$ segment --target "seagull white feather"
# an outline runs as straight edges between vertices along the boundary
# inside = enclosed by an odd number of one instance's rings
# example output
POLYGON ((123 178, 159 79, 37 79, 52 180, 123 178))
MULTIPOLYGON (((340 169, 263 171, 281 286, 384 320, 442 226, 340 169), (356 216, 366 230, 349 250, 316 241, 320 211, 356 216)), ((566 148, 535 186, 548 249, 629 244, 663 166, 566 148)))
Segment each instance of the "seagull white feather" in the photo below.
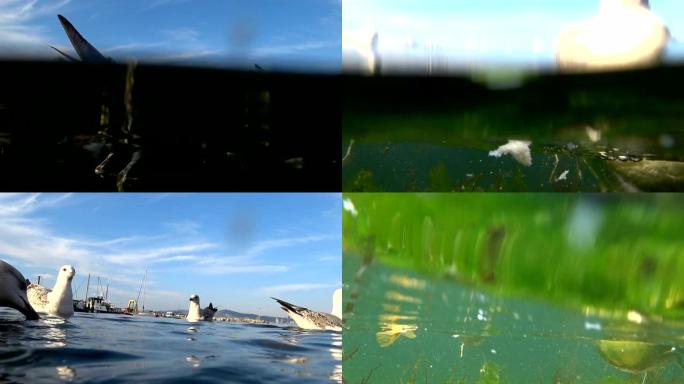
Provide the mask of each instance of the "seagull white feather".
POLYGON ((333 295, 332 302, 333 300, 331 314, 311 310, 307 308, 298 306, 279 299, 273 298, 280 304, 282 309, 290 316, 300 328, 307 329, 318 329, 342 331, 342 289, 336 289, 333 295))
POLYGON ((74 312, 73 303, 73 297, 71 283, 75 274, 75 269, 69 265, 64 265, 59 270, 55 284, 51 290, 39 284, 30 284, 27 289, 27 295, 30 303, 37 313, 43 313, 64 318, 68 318, 72 316, 74 312))

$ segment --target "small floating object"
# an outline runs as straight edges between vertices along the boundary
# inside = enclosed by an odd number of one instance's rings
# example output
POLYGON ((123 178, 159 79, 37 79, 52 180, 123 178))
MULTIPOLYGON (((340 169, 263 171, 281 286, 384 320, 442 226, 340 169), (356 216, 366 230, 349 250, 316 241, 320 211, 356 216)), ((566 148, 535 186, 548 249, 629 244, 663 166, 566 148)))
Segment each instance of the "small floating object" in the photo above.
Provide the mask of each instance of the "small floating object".
POLYGON ((556 182, 563 180, 566 180, 569 172, 569 170, 565 170, 565 171, 561 173, 561 174, 556 180, 556 182))
POLYGON ((509 140, 508 143, 500 146, 495 150, 489 152, 489 156, 497 157, 497 158, 507 154, 509 154, 519 163, 525 166, 531 166, 532 163, 531 154, 529 147, 532 143, 530 141, 514 140, 509 140))
POLYGON ((285 164, 289 165, 295 169, 302 169, 304 165, 304 159, 301 157, 295 157, 297 158, 293 158, 285 160, 285 164))
POLYGON ((676 348, 670 346, 640 341, 628 340, 599 340, 597 344, 599 352, 607 362, 621 370, 632 373, 643 373, 667 364, 672 359, 677 359, 676 348))

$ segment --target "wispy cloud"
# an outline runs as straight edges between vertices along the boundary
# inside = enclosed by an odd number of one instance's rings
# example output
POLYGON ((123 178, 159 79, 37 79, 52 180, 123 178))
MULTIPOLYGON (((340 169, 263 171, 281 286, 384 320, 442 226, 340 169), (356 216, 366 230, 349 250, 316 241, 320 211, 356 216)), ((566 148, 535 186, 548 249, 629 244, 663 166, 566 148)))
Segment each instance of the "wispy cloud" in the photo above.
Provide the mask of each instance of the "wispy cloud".
POLYGON ((174 29, 166 30, 162 31, 162 35, 163 34, 173 41, 184 44, 193 44, 197 42, 199 37, 199 32, 194 29, 186 27, 180 27, 174 29))
POLYGON ((260 241, 252 246, 246 253, 249 255, 254 255, 268 251, 273 249, 284 248, 307 243, 318 242, 332 238, 327 235, 304 235, 306 236, 284 238, 260 241))
MULTIPOLYGON (((226 275, 249 275, 234 277, 238 279, 252 279, 251 275, 258 275, 255 279, 268 279, 270 274, 280 282, 298 281, 297 274, 288 272, 299 269, 299 265, 291 257, 294 249, 296 254, 311 254, 312 247, 319 249, 330 241, 337 242, 340 236, 321 233, 308 234, 297 231, 271 239, 262 239, 238 245, 224 239, 217 241, 192 217, 155 226, 151 229, 142 231, 126 226, 125 232, 111 231, 92 231, 75 226, 63 226, 60 218, 87 208, 87 204, 97 205, 98 201, 68 194, 0 194, 0 257, 14 264, 34 282, 40 273, 46 285, 54 284, 54 276, 61 265, 70 264, 78 270, 74 289, 79 288, 79 294, 84 294, 84 280, 88 274, 105 278, 110 285, 110 295, 116 304, 125 304, 139 289, 145 269, 149 267, 148 292, 155 292, 169 285, 169 276, 210 281, 226 275)), ((186 302, 188 293, 173 292, 174 285, 169 292, 158 292, 147 296, 151 305, 167 305, 186 302)), ((333 261, 334 253, 323 251, 320 261, 333 261)), ((284 288, 293 291, 295 285, 284 288)), ((187 289, 193 289, 192 285, 183 286, 187 289)), ((275 228, 268 233, 278 233, 275 228)), ((91 279, 91 292, 94 283, 91 279)))
POLYGON ((3 55, 14 54, 48 54, 50 50, 46 42, 46 38, 45 29, 34 22, 37 18, 44 15, 53 14, 70 3, 70 0, 62 0, 58 1, 52 0, 33 0, 27 1, 5 0, 0 2, 0 50, 3 51, 3 55))
POLYGON ((327 289, 339 287, 339 284, 329 283, 331 284, 313 283, 302 283, 298 284, 292 284, 278 285, 265 287, 261 289, 262 293, 269 295, 277 295, 285 293, 301 291, 306 291, 322 289, 327 289))
POLYGON ((140 8, 141 13, 143 11, 148 11, 159 7, 166 6, 176 5, 188 2, 190 0, 154 0, 150 1, 143 2, 143 6, 144 7, 140 8))
POLYGON ((253 48, 249 53, 255 57, 272 56, 293 54, 325 48, 334 44, 329 41, 311 41, 302 43, 292 44, 276 45, 253 48))

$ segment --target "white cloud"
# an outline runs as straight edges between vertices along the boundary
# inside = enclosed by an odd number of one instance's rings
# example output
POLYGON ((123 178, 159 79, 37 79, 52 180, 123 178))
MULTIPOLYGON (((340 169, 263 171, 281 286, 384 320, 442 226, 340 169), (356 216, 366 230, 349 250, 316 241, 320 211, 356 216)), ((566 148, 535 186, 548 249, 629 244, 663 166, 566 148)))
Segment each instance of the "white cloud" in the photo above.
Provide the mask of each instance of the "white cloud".
POLYGON ((249 53, 255 57, 259 57, 292 54, 329 47, 332 43, 328 41, 312 41, 310 42, 305 42, 296 44, 274 45, 255 48, 250 50, 249 53))
POLYGON ((340 284, 332 284, 310 283, 301 283, 299 284, 292 284, 278 285, 265 287, 261 289, 262 293, 269 295, 277 295, 289 292, 306 291, 336 288, 340 286, 340 284))
POLYGON ((198 42, 199 32, 194 29, 186 27, 180 27, 175 29, 165 30, 161 32, 168 37, 173 41, 184 44, 192 44, 198 42))
POLYGON ((160 7, 165 6, 176 5, 188 2, 190 0, 155 0, 151 1, 147 1, 147 5, 146 3, 140 10, 141 12, 151 10, 160 7))
POLYGON ((54 283, 54 276, 61 265, 72 264, 77 270, 77 286, 81 286, 79 294, 85 294, 84 280, 91 273, 91 290, 98 275, 111 282, 110 291, 117 305, 124 305, 139 289, 145 268, 149 267, 148 286, 150 305, 170 305, 187 300, 186 293, 159 291, 150 276, 162 279, 165 270, 210 276, 233 274, 276 274, 290 271, 290 266, 287 262, 281 263, 263 258, 281 249, 309 244, 335 238, 334 236, 314 235, 291 236, 255 242, 231 255, 225 244, 211 242, 204 239, 199 224, 190 220, 175 222, 170 226, 160 225, 161 233, 141 233, 130 236, 117 236, 98 238, 81 233, 64 234, 55 220, 44 215, 52 210, 79 203, 72 195, 40 194, 0 194, 0 258, 7 259, 21 269, 30 269, 25 274, 34 282, 38 273, 43 274, 48 285, 54 283), (197 230, 189 242, 187 236, 179 236, 178 230, 197 230))
POLYGON ((48 15, 53 15, 60 9, 70 3, 70 0, 32 0, 28 1, 8 0, 0 1, 0 50, 4 56, 11 55, 49 55, 51 50, 48 45, 44 28, 34 23, 35 19, 41 16, 48 15))

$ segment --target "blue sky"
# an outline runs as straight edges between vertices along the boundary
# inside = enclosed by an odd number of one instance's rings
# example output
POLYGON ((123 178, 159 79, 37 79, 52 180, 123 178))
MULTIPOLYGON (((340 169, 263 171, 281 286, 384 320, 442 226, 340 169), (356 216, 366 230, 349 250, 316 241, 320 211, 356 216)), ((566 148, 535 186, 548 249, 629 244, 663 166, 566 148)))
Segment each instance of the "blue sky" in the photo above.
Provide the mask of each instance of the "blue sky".
MULTIPOLYGON (((553 65, 555 58, 555 43, 562 30, 571 24, 588 19, 597 13, 600 0, 426 0, 422 1, 406 0, 343 0, 343 53, 345 62, 359 60, 364 53, 374 32, 379 34, 378 49, 386 64, 391 59, 401 58, 405 61, 425 60, 429 53, 451 63, 469 63, 539 67, 553 65)), ((650 0, 652 11, 662 19, 669 28, 675 40, 668 47, 666 57, 670 59, 682 59, 684 55, 684 0, 650 0)))
POLYGON ((4 55, 30 55, 55 56, 48 44, 73 51, 56 15, 62 13, 97 48, 107 56, 120 59, 134 59, 187 61, 219 65, 252 67, 255 62, 266 68, 288 68, 333 71, 339 69, 341 57, 341 8, 340 0, 100 0, 77 1, 70 0, 0 0, 0 51, 5 51, 4 55))
POLYGON ((110 283, 110 299, 116 305, 122 305, 137 295, 144 272, 148 268, 146 309, 186 309, 189 295, 199 293, 203 307, 211 302, 220 308, 266 315, 285 316, 270 296, 277 297, 317 310, 330 312, 333 289, 341 286, 341 194, 122 194, 0 194, 0 257, 15 266, 32 282, 41 274, 45 285, 51 287, 58 268, 65 263, 73 265, 77 272, 72 288, 80 299, 85 295, 87 274, 91 272, 91 295, 99 277, 110 283))

